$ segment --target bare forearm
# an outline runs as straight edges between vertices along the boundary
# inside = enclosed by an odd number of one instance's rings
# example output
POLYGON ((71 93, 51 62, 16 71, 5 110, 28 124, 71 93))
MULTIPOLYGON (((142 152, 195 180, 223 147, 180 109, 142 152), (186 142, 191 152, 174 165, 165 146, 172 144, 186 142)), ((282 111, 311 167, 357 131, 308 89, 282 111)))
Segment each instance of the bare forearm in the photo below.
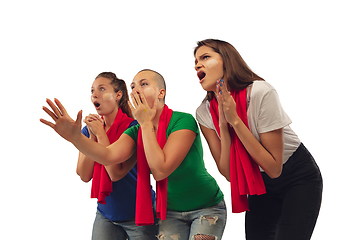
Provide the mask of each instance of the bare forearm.
POLYGON ((81 152, 87 157, 97 162, 106 166, 107 165, 112 164, 119 163, 121 159, 117 159, 117 158, 110 150, 110 149, 102 145, 91 140, 82 134, 72 141, 72 144, 81 152))
POLYGON ((149 125, 144 124, 142 127, 142 136, 144 147, 145 154, 150 168, 154 178, 159 180, 165 178, 164 176, 166 175, 164 168, 165 162, 165 156, 163 151, 160 147, 157 141, 157 139, 152 124, 147 124, 149 125))
POLYGON ((79 153, 78 162, 76 172, 80 177, 82 181, 87 182, 89 182, 92 178, 93 175, 94 161, 90 159, 80 152, 79 153))
POLYGON ((220 158, 217 163, 220 172, 229 182, 230 180, 230 157, 231 143, 231 139, 228 128, 226 123, 226 125, 220 126, 221 143, 220 158))
POLYGON ((108 173, 110 178, 113 182, 118 181, 127 175, 127 174, 135 165, 137 161, 136 154, 136 152, 135 152, 132 157, 131 157, 126 161, 122 163, 119 164, 109 165, 105 167, 108 173))
POLYGON ((277 177, 281 173, 282 165, 283 142, 280 142, 275 139, 269 139, 270 144, 268 145, 272 145, 277 149, 274 151, 274 155, 259 142, 241 120, 234 123, 233 127, 237 135, 249 154, 256 163, 271 177, 277 177))

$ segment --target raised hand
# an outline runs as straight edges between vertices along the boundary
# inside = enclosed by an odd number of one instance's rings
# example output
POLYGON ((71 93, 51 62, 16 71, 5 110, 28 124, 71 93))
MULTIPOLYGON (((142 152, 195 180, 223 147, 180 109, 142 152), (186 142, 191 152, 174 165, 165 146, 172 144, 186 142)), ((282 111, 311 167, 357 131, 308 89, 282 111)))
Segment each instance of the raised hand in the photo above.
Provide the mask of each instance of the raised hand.
POLYGON ((134 104, 129 103, 130 108, 135 118, 139 123, 141 125, 147 122, 152 122, 152 121, 156 114, 156 109, 157 103, 156 99, 152 108, 150 108, 146 99, 142 91, 140 90, 134 89, 134 91, 129 95, 131 95, 132 103, 134 104))
POLYGON ((90 138, 97 138, 99 134, 106 134, 105 130, 104 129, 104 121, 99 115, 93 114, 88 114, 90 115, 86 116, 83 122, 87 125, 90 134, 90 138))
POLYGON ((221 79, 217 81, 217 88, 216 93, 219 106, 219 122, 222 114, 220 113, 220 109, 222 110, 223 114, 223 116, 229 124, 234 125, 236 122, 241 121, 237 113, 236 107, 236 103, 235 101, 228 90, 224 80, 221 79))
POLYGON ((52 128, 62 137, 68 141, 72 142, 75 138, 81 134, 81 125, 82 111, 78 112, 76 121, 73 120, 68 114, 66 110, 59 100, 57 99, 54 100, 55 104, 50 100, 49 99, 45 100, 52 110, 51 110, 44 106, 43 109, 54 121, 55 123, 42 119, 39 120, 44 124, 52 128))
POLYGON ((216 83, 216 88, 215 95, 218 102, 219 120, 219 124, 220 126, 225 125, 227 125, 227 121, 224 114, 222 100, 222 93, 220 93, 220 78, 216 83))

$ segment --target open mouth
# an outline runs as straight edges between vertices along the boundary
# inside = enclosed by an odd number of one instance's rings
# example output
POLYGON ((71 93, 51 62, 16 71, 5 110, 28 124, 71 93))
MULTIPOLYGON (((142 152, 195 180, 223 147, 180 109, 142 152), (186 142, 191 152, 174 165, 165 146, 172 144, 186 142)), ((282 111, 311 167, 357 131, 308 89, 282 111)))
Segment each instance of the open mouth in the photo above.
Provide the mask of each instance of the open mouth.
POLYGON ((96 108, 100 107, 100 104, 97 102, 94 103, 94 104, 96 108))
POLYGON ((206 75, 206 73, 202 71, 198 71, 200 72, 197 72, 197 75, 200 81, 201 83, 203 79, 206 75))

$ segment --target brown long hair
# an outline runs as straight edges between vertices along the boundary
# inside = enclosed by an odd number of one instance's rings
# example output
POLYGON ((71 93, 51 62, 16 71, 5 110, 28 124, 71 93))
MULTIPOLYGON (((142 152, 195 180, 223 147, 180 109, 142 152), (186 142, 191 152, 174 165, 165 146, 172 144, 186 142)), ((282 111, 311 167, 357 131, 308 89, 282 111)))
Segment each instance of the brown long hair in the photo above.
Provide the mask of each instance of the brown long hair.
MULTIPOLYGON (((194 50, 194 56, 199 48, 202 46, 206 46, 212 48, 216 52, 221 55, 223 60, 224 74, 224 78, 226 78, 228 82, 228 87, 232 90, 240 90, 251 84, 255 80, 265 80, 259 76, 252 71, 248 66, 239 53, 230 43, 221 40, 213 39, 207 39, 202 41, 198 41, 195 49, 194 50)), ((212 92, 208 92, 206 99, 209 100, 213 99, 214 93, 212 92)))
POLYGON ((132 115, 132 113, 128 104, 129 98, 125 81, 121 79, 117 78, 116 74, 111 72, 102 72, 94 79, 96 79, 100 77, 106 78, 110 80, 111 81, 110 84, 112 85, 115 92, 121 91, 122 93, 122 97, 120 100, 118 105, 121 110, 130 117, 134 117, 132 115))

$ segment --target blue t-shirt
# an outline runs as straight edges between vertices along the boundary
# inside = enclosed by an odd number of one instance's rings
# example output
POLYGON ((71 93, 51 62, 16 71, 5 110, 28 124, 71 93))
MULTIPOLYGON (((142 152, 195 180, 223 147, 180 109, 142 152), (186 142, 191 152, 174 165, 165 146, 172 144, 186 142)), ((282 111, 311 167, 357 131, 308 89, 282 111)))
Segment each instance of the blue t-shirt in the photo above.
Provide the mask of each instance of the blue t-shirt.
MULTIPOLYGON (((123 221, 135 218, 136 193, 137 181, 137 163, 128 173, 127 175, 118 181, 113 182, 113 191, 105 200, 107 204, 98 203, 98 210, 103 216, 112 221, 123 221)), ((88 131, 87 126, 82 129, 82 133, 89 138, 90 135, 88 131)), ((134 126, 138 124, 135 119, 127 128, 134 126)), ((151 189, 153 203, 155 200, 155 192, 151 189)))

